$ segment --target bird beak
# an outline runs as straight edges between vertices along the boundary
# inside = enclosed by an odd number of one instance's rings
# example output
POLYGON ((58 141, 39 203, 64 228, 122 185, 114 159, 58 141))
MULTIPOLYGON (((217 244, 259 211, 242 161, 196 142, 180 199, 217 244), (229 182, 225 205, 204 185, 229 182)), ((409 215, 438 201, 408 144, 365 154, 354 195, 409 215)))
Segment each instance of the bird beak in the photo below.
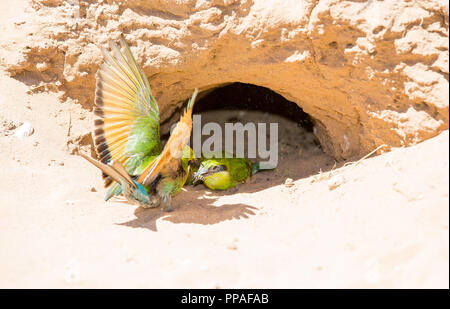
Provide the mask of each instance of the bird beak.
POLYGON ((204 171, 201 169, 199 169, 195 174, 194 172, 193 179, 193 185, 199 184, 198 183, 198 182, 203 181, 204 181, 204 176, 203 178, 204 171))

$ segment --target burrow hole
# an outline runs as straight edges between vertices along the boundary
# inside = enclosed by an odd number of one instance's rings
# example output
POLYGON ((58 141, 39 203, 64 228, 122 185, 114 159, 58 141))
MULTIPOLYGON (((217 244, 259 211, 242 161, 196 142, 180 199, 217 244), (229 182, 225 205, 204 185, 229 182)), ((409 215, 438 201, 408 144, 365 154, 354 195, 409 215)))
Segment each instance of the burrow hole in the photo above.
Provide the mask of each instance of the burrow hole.
MULTIPOLYGON (((265 124, 266 128, 266 149, 272 153, 269 140, 274 138, 270 131, 270 123, 276 123, 278 128, 277 145, 277 166, 274 170, 255 175, 250 182, 262 184, 276 184, 284 182, 287 178, 298 179, 307 177, 316 174, 321 170, 327 170, 333 166, 335 160, 323 152, 318 141, 313 132, 314 128, 314 122, 309 115, 302 110, 296 103, 289 101, 279 94, 267 88, 245 83, 232 83, 203 92, 196 103, 193 112, 194 116, 201 115, 201 127, 204 128, 207 123, 216 123, 221 127, 222 139, 222 149, 225 149, 225 123, 240 123, 244 126, 248 123, 254 123, 257 129, 259 124, 265 124)), ((249 157, 248 133, 245 133, 244 144, 245 157, 249 157)), ((202 146, 214 132, 200 136, 202 146)), ((256 150, 256 158, 249 158, 253 161, 263 161, 268 159, 260 157, 258 150, 256 150)), ((236 136, 233 136, 234 142, 234 152, 236 152, 236 136)), ((191 147, 193 144, 193 138, 191 138, 191 147)))

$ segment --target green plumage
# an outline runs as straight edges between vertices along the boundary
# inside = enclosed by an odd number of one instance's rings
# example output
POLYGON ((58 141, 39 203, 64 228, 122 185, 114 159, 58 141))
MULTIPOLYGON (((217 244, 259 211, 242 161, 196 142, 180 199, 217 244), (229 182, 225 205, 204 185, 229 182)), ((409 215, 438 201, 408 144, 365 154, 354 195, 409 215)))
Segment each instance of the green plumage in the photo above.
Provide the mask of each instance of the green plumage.
MULTIPOLYGON (((134 58, 126 41, 121 36, 120 43, 122 50, 114 43, 110 43, 111 52, 102 49, 105 61, 97 73, 97 84, 94 113, 99 117, 95 121, 96 128, 94 132, 96 149, 102 163, 107 164, 113 160, 119 161, 130 175, 137 176, 161 153, 162 149, 160 138, 160 126, 159 107, 151 92, 148 80, 134 58)), ((119 184, 111 179, 108 175, 104 174, 105 187, 108 188, 105 200, 122 193, 119 184)))
POLYGON ((226 158, 223 152, 220 159, 217 155, 212 158, 200 158, 198 168, 193 168, 193 178, 192 183, 196 183, 202 181, 205 186, 213 190, 226 190, 246 181, 255 173, 260 170, 259 167, 259 163, 253 163, 249 160, 245 158, 226 158))
POLYGON ((181 118, 163 150, 160 139, 160 120, 158 104, 152 94, 148 80, 134 58, 126 41, 121 36, 120 41, 121 49, 114 43, 110 44, 111 52, 103 50, 105 61, 97 73, 97 82, 94 113, 97 117, 95 121, 94 141, 99 160, 86 159, 103 171, 103 176, 107 190, 106 201, 115 195, 123 194, 127 199, 138 202, 145 207, 156 207, 162 202, 171 210, 171 196, 178 192, 186 182, 191 183, 202 181, 211 190, 225 190, 245 181, 260 169, 258 163, 253 164, 246 158, 204 158, 196 159, 192 149, 187 145, 192 127, 192 109, 199 89, 195 90, 187 105, 186 112, 181 118), (173 148, 178 154, 182 151, 183 157, 170 155, 173 148))
POLYGON ((185 183, 189 170, 189 161, 193 152, 188 146, 182 148, 190 134, 192 109, 198 90, 196 89, 187 106, 188 115, 179 120, 185 122, 186 133, 178 132, 179 137, 172 140, 172 146, 181 148, 187 155, 178 160, 163 154, 160 137, 160 118, 158 105, 151 92, 149 83, 144 73, 137 63, 125 39, 121 35, 120 42, 120 49, 115 43, 110 42, 110 51, 102 49, 105 61, 98 70, 94 113, 98 117, 95 121, 94 139, 97 153, 101 161, 88 160, 102 170, 107 192, 105 200, 109 200, 112 196, 122 194, 130 200, 139 200, 144 207, 155 207, 162 201, 170 205, 170 196, 178 192, 185 183))

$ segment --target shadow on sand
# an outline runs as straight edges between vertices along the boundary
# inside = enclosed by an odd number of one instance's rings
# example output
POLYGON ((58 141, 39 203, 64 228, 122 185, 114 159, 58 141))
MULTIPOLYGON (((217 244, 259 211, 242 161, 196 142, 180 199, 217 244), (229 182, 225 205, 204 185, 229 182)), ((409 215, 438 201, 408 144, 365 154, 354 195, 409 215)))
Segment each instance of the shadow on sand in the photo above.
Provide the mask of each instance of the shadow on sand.
POLYGON ((245 183, 225 191, 211 191, 202 185, 192 186, 187 186, 173 198, 173 212, 168 212, 160 208, 146 209, 139 207, 134 212, 135 218, 130 221, 118 224, 134 228, 146 228, 153 231, 157 231, 156 223, 159 218, 176 224, 181 223, 190 223, 206 225, 216 224, 226 220, 239 219, 247 219, 257 213, 258 209, 257 207, 244 204, 243 203, 220 205, 215 204, 221 197, 231 195, 238 193, 252 193, 261 191, 284 183, 287 178, 292 178, 294 181, 318 174, 320 171, 325 172, 333 168, 334 161, 331 157, 321 152, 302 158, 303 163, 292 166, 294 157, 289 156, 284 158, 275 170, 270 170, 258 173, 253 176, 245 183))
POLYGON ((258 208, 243 204, 232 204, 219 206, 215 206, 214 203, 220 196, 230 194, 230 192, 226 192, 207 196, 203 188, 198 189, 190 187, 185 191, 180 193, 173 200, 173 211, 169 212, 160 208, 146 209, 139 207, 135 210, 134 214, 136 218, 130 221, 119 224, 122 225, 137 228, 146 228, 157 232, 156 221, 161 218, 172 223, 191 223, 207 225, 215 224, 226 220, 237 219, 246 219, 255 214, 258 208), (182 194, 182 200, 179 198, 182 194))

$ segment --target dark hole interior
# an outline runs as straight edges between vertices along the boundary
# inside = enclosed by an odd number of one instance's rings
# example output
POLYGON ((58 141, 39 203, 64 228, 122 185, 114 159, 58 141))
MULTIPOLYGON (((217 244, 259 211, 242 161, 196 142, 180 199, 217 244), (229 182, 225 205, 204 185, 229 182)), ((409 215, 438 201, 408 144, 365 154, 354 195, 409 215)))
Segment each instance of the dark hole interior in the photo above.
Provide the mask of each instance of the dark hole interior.
MULTIPOLYGON (((214 110, 256 110, 276 114, 287 118, 297 123, 298 126, 302 127, 307 131, 312 133, 313 125, 311 118, 295 103, 287 100, 282 96, 267 88, 258 86, 252 84, 238 83, 234 83, 213 90, 197 101, 194 107, 193 114, 214 110)), ((234 122, 234 119, 226 119, 230 122, 234 122)))
MULTIPOLYGON (((201 94, 194 107, 193 115, 201 115, 201 128, 210 123, 215 123, 220 125, 222 129, 222 149, 226 150, 223 141, 226 133, 223 127, 225 123, 239 123, 244 124, 251 123, 266 124, 278 123, 277 154, 273 156, 279 158, 274 170, 255 174, 249 182, 251 187, 239 190, 253 191, 272 186, 278 183, 283 183, 287 178, 298 179, 313 175, 332 166, 334 160, 323 152, 317 139, 313 132, 314 124, 312 118, 299 107, 296 103, 289 101, 279 94, 269 89, 251 84, 239 83, 233 83, 211 89, 201 94)), ((255 162, 266 162, 268 157, 261 157, 258 151, 256 158, 248 156, 249 146, 248 134, 244 137, 245 151, 244 156, 255 162)), ((186 105, 185 103, 169 122, 173 126, 186 105)), ((201 133, 201 144, 203 148, 205 140, 211 137, 213 133, 201 133)), ((266 131, 266 148, 273 136, 266 131)), ((195 147, 192 136, 190 146, 195 147)), ((166 134, 166 139, 170 136, 166 134)))

